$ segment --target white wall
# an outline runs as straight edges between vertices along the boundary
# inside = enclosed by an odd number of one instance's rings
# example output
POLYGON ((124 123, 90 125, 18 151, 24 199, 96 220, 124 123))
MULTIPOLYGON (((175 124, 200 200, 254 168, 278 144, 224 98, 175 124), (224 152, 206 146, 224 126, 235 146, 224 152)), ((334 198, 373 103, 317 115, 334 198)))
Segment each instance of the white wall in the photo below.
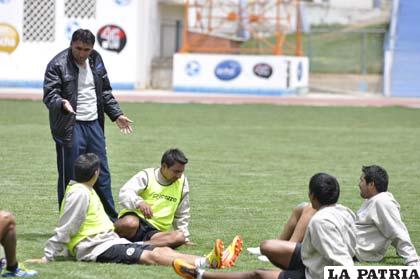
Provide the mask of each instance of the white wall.
POLYGON ((373 8, 373 0, 350 0, 352 1, 346 0, 329 0, 330 6, 336 8, 341 8, 360 9, 369 9, 373 8))
POLYGON ((312 2, 319 4, 329 5, 330 7, 337 8, 342 8, 361 9, 369 9, 373 7, 373 0, 322 0, 313 0, 312 2))
POLYGON ((136 85, 137 88, 145 88, 149 85, 150 81, 150 75, 151 53, 151 47, 153 47, 153 30, 150 29, 152 25, 151 20, 152 18, 156 18, 156 15, 152 15, 152 9, 150 0, 147 1, 143 0, 138 2, 140 2, 137 27, 138 27, 137 37, 138 49, 138 60, 137 77, 138 77, 136 85))
POLYGON ((102 48, 99 43, 95 43, 95 49, 101 53, 111 81, 113 86, 119 88, 133 88, 137 83, 137 67, 139 59, 138 54, 138 22, 140 6, 139 3, 148 2, 153 2, 153 0, 143 1, 126 1, 127 5, 121 5, 117 3, 119 1, 97 1, 96 18, 92 19, 70 19, 64 16, 64 1, 55 1, 56 5, 55 24, 55 40, 51 42, 29 42, 23 41, 22 35, 23 29, 23 15, 24 1, 6 1, 0 2, 0 22, 10 24, 16 29, 20 36, 20 42, 15 51, 11 53, 0 52, 0 59, 1 63, 0 72, 0 86, 23 86, 28 85, 38 87, 42 84, 44 72, 47 64, 58 52, 68 47, 70 42, 66 32, 66 28, 70 22, 76 22, 82 28, 90 29, 96 35, 99 29, 105 25, 113 24, 122 28, 126 34, 127 42, 124 48, 119 53, 102 48))

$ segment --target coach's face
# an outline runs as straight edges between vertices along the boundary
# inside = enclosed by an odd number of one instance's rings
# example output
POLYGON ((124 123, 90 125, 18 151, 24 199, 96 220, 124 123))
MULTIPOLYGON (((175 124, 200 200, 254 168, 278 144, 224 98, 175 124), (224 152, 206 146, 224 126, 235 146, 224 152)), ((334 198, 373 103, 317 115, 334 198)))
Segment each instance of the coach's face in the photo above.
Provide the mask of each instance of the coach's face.
POLYGON ((174 162, 176 163, 170 167, 169 167, 164 163, 161 167, 161 172, 162 174, 168 182, 172 183, 174 182, 181 177, 184 171, 185 167, 185 165, 178 162, 174 162))
POLYGON ((91 53, 93 49, 93 46, 80 41, 74 41, 76 42, 72 42, 71 45, 72 54, 76 63, 81 66, 85 66, 85 62, 91 53))

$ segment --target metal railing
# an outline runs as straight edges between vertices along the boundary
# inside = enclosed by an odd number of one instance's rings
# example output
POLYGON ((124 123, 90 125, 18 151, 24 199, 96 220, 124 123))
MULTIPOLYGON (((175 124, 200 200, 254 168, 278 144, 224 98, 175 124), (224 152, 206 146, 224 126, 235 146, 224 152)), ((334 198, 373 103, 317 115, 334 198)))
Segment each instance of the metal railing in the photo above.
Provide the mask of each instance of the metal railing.
POLYGON ((383 44, 386 32, 385 29, 340 30, 322 29, 318 29, 306 34, 304 38, 305 44, 304 50, 310 61, 311 72, 326 73, 377 74, 381 74, 383 70, 383 44))

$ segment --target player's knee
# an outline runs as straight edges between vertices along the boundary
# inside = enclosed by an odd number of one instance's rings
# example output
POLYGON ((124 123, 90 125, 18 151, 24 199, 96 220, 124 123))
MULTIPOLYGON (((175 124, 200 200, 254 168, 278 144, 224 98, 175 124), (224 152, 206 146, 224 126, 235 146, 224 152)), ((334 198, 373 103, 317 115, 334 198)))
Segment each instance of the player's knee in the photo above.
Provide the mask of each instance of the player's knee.
POLYGON ((167 247, 155 247, 151 252, 148 258, 148 264, 157 264, 161 262, 162 257, 163 257, 166 255, 171 255, 169 254, 173 251, 171 248, 167 247))
POLYGON ((263 240, 260 244, 260 248, 261 254, 266 255, 270 253, 271 251, 271 240, 263 240))
POLYGON ((0 222, 2 223, 4 227, 8 227, 9 229, 13 229, 15 226, 15 218, 11 212, 5 211, 0 211, 0 222))
POLYGON ((137 230, 139 226, 139 221, 137 217, 133 216, 126 216, 122 218, 117 220, 114 224, 115 227, 115 231, 118 233, 122 233, 127 232, 137 231, 137 230))
POLYGON ((178 246, 182 245, 186 243, 186 239, 183 232, 179 231, 174 231, 174 241, 178 246))
POLYGON ((293 208, 292 213, 292 215, 296 217, 297 218, 299 218, 302 214, 304 210, 304 208, 307 206, 303 206, 300 204, 298 205, 297 206, 293 208))
POLYGON ((158 263, 159 261, 159 254, 158 249, 157 247, 152 250, 144 250, 139 259, 139 263, 141 264, 150 265, 154 265, 158 263))

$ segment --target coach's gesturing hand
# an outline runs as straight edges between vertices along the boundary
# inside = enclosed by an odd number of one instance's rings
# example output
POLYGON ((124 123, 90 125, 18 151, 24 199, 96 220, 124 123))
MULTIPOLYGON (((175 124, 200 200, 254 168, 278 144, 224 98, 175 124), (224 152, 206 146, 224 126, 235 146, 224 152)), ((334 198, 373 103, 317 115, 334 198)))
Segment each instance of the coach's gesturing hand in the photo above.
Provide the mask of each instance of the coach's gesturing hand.
POLYGON ((120 130, 123 134, 128 134, 132 133, 133 130, 130 124, 131 123, 133 123, 133 121, 129 119, 129 118, 123 115, 121 115, 116 119, 116 123, 120 130))

